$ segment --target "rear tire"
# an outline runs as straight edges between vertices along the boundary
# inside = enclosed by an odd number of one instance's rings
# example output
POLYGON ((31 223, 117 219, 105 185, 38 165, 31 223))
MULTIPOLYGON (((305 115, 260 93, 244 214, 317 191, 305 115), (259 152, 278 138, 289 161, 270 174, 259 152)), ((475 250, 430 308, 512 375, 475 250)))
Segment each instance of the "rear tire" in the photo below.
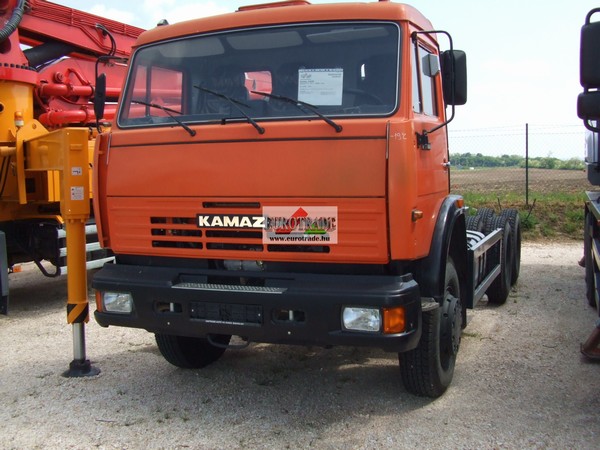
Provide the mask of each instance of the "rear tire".
POLYGON ((458 276, 453 262, 450 257, 446 265, 445 280, 445 290, 443 304, 433 310, 422 313, 422 334, 418 346, 413 350, 399 354, 399 362, 402 381, 407 391, 415 395, 433 398, 439 397, 445 392, 452 381, 456 359, 460 344, 462 325, 462 309, 460 285, 458 276))
POLYGON ((202 368, 217 360, 223 355, 230 340, 231 336, 227 335, 216 335, 212 337, 212 341, 224 346, 218 347, 211 344, 207 338, 201 338, 159 334, 155 334, 156 343, 163 357, 170 363, 178 367, 188 369, 193 369, 202 368))
POLYGON ((482 216, 476 215, 472 216, 467 216, 466 219, 466 226, 467 230, 481 232, 483 232, 484 224, 483 219, 482 221, 482 216))
POLYGON ((490 220, 495 216, 495 212, 492 208, 482 207, 477 210, 477 216, 480 216, 482 225, 485 228, 490 220))
POLYGON ((520 274, 521 248, 521 230, 520 215, 516 209, 504 209, 501 214, 502 216, 507 218, 511 228, 513 243, 513 251, 511 261, 511 286, 516 285, 520 274))
POLYGON ((503 229, 502 246, 501 250, 497 245, 489 251, 490 262, 488 268, 488 273, 499 260, 501 270, 499 274, 486 291, 488 298, 488 302, 492 304, 504 304, 506 301, 510 292, 512 276, 512 267, 511 263, 513 256, 513 242, 510 225, 506 217, 500 216, 495 216, 489 223, 489 227, 486 231, 486 235, 494 230, 499 228, 503 229))

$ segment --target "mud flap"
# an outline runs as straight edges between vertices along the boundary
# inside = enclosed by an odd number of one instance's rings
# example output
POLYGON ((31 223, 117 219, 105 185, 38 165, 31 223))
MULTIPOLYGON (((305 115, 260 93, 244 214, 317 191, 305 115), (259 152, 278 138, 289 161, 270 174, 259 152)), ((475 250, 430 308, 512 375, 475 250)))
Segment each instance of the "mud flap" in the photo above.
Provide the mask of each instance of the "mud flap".
POLYGON ((8 261, 6 245, 5 233, 0 230, 0 314, 7 315, 8 313, 8 302, 9 298, 8 279, 8 261))

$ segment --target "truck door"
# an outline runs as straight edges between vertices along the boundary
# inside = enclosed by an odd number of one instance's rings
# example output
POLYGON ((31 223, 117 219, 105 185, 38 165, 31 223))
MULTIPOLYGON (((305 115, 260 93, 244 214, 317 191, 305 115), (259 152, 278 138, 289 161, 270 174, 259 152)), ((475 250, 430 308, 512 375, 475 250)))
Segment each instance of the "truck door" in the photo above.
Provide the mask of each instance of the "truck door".
POLYGON ((411 41, 412 93, 412 108, 414 128, 416 133, 426 137, 424 141, 417 138, 417 196, 425 217, 434 218, 441 203, 449 192, 449 159, 447 141, 446 127, 442 127, 431 133, 427 133, 445 121, 443 98, 441 91, 440 68, 439 58, 433 47, 427 42, 421 39, 424 35, 419 35, 411 41))

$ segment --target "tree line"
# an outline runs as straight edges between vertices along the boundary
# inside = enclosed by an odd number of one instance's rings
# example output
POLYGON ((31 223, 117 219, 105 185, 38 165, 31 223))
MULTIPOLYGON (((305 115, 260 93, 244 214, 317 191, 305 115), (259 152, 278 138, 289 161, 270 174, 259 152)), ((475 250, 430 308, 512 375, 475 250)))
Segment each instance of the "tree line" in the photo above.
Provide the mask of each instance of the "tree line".
POLYGON ((465 153, 463 154, 452 154, 450 159, 453 167, 459 169, 480 168, 516 167, 521 168, 534 168, 547 169, 570 170, 585 170, 585 165, 583 160, 576 158, 572 158, 568 160, 562 160, 551 156, 545 157, 541 157, 529 158, 527 163, 526 158, 518 155, 513 155, 491 156, 480 154, 465 153))

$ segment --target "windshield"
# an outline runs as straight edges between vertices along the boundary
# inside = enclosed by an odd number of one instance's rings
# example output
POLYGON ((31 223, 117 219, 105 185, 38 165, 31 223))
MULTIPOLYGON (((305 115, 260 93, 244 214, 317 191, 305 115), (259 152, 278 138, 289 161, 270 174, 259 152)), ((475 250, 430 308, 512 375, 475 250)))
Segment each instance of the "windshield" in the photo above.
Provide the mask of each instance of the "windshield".
POLYGON ((118 119, 119 126, 126 127, 184 123, 246 121, 256 126, 255 120, 300 119, 315 118, 381 116, 393 113, 398 103, 399 30, 395 23, 359 22, 284 26, 251 29, 185 38, 140 48, 135 53, 118 119))

